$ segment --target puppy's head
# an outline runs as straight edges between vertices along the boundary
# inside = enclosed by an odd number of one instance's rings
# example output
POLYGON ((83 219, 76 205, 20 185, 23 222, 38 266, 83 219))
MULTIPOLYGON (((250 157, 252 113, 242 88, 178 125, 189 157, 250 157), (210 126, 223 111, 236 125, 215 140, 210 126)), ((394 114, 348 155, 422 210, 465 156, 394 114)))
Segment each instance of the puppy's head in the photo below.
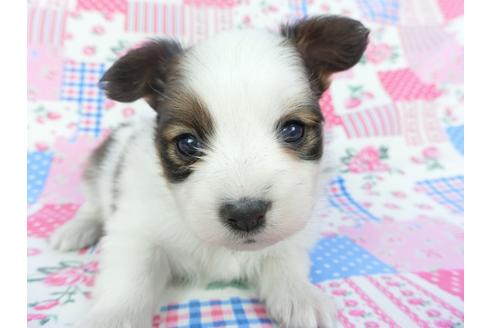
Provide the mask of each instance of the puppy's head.
POLYGON ((109 98, 124 102, 145 98, 158 114, 155 141, 163 172, 183 214, 183 219, 196 236, 206 242, 242 250, 263 248, 286 238, 303 229, 309 218, 314 202, 319 164, 323 151, 322 128, 323 120, 318 104, 319 95, 329 86, 329 78, 332 73, 348 69, 357 63, 366 48, 369 31, 360 23, 348 18, 329 16, 308 19, 282 27, 280 36, 258 31, 229 32, 184 50, 177 43, 169 41, 152 41, 120 58, 102 78, 102 84, 109 98))

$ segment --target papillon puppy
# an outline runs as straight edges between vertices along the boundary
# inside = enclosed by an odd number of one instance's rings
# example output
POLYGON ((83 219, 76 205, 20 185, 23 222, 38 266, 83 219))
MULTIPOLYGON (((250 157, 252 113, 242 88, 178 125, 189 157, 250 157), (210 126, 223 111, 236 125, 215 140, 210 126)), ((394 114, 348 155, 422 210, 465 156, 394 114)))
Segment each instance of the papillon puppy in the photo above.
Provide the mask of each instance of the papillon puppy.
POLYGON ((255 287, 270 316, 283 327, 310 328, 335 326, 335 308, 330 298, 309 282, 310 261, 308 251, 316 236, 310 228, 311 214, 320 186, 320 169, 323 156, 323 117, 318 103, 321 93, 329 87, 331 74, 349 69, 359 61, 367 45, 369 32, 359 21, 339 16, 319 16, 281 26, 279 34, 254 29, 227 32, 188 48, 170 40, 153 40, 123 56, 105 73, 100 82, 108 98, 121 102, 131 102, 143 98, 155 112, 154 116, 120 126, 92 153, 84 174, 85 203, 74 218, 54 233, 50 242, 56 250, 76 250, 95 243, 102 236, 100 272, 96 282, 92 306, 80 326, 86 328, 149 328, 157 301, 175 281, 246 281, 255 287))

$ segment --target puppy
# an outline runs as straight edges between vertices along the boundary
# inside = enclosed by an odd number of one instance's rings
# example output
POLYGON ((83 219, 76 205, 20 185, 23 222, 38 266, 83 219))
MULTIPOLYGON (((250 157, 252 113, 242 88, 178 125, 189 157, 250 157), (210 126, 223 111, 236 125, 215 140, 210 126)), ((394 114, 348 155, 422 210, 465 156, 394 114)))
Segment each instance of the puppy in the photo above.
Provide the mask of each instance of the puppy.
POLYGON ((125 327, 150 327, 156 301, 176 278, 191 281, 216 281, 245 280, 255 285, 272 318, 284 327, 334 327, 335 309, 328 297, 311 284, 308 278, 309 264, 308 250, 313 239, 308 225, 319 187, 320 160, 323 154, 323 119, 318 103, 320 94, 328 87, 330 74, 348 69, 357 63, 366 48, 369 32, 359 21, 336 16, 325 16, 307 19, 281 27, 279 34, 250 30, 227 32, 185 50, 175 41, 155 40, 129 52, 115 63, 102 77, 101 85, 109 98, 121 102, 132 102, 143 97, 157 115, 119 127, 92 155, 83 179, 87 200, 73 219, 54 233, 51 245, 58 250, 74 250, 93 244, 104 234, 100 264, 101 270, 94 292, 94 304, 81 326, 94 328, 125 327))

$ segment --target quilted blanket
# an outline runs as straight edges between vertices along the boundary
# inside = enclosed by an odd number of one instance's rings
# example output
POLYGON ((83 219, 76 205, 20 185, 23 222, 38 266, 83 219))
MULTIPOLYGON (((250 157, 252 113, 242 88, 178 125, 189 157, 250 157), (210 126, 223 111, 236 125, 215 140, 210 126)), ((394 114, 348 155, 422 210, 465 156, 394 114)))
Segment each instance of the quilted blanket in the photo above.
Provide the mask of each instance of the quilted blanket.
MULTIPOLYGON (((30 0, 28 4, 28 226, 28 327, 71 327, 87 311, 94 281, 98 271, 98 246, 65 254, 50 250, 46 240, 56 228, 74 216, 84 199, 80 189, 81 169, 90 151, 117 125, 150 110, 141 102, 121 104, 106 99, 96 84, 102 73, 126 50, 153 36, 170 36, 190 45, 224 30, 254 27, 276 31, 280 22, 320 14, 342 14, 361 20, 371 29, 370 43, 360 63, 348 72, 337 74, 329 90, 323 94, 320 104, 333 140, 329 145, 336 168, 336 176, 324 182, 323 195, 314 214, 324 222, 319 241, 311 251, 310 279, 337 302, 340 327, 438 327, 463 327, 463 183, 463 0, 105 0, 30 0)), ((154 318, 154 327, 275 327, 250 285, 216 282, 202 288, 184 288, 167 294, 154 318)))

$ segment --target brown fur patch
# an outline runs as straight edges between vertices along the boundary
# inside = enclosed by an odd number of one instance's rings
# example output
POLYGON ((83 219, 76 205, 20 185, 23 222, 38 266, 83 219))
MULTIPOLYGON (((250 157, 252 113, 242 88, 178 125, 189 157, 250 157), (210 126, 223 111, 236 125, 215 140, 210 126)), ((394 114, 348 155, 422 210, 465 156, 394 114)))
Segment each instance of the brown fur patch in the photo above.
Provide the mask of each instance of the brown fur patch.
POLYGON ((155 136, 155 140, 160 156, 161 162, 164 168, 164 172, 170 181, 177 182, 184 180, 192 171, 192 167, 199 159, 199 157, 187 157, 181 154, 177 148, 177 137, 183 134, 191 134, 197 137, 203 147, 206 148, 209 140, 214 131, 213 121, 208 111, 203 103, 196 94, 179 85, 179 83, 168 89, 168 97, 159 104, 159 119, 157 129, 155 136))
POLYGON ((369 30, 363 26, 360 22, 346 17, 336 16, 320 16, 301 20, 293 24, 281 26, 281 34, 291 41, 299 52, 304 61, 312 82, 313 90, 319 94, 329 86, 329 77, 333 73, 349 69, 357 63, 365 50, 368 43, 369 30))
POLYGON ((323 117, 318 106, 314 105, 312 106, 306 106, 297 108, 292 111, 280 119, 277 125, 279 130, 288 122, 295 121, 303 123, 304 127, 304 136, 299 142, 291 143, 283 143, 285 150, 290 154, 294 155, 299 158, 305 160, 318 160, 321 158, 323 150, 323 117))
POLYGON ((148 104, 156 110, 158 99, 164 92, 169 79, 173 79, 173 74, 172 69, 184 51, 178 42, 168 40, 156 39, 148 42, 139 48, 130 50, 127 54, 117 60, 103 76, 100 81, 100 85, 105 92, 108 98, 121 102, 131 102, 144 97, 148 104))

